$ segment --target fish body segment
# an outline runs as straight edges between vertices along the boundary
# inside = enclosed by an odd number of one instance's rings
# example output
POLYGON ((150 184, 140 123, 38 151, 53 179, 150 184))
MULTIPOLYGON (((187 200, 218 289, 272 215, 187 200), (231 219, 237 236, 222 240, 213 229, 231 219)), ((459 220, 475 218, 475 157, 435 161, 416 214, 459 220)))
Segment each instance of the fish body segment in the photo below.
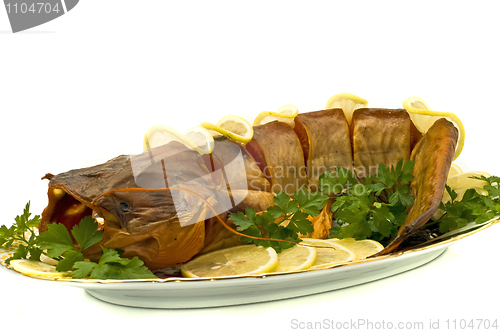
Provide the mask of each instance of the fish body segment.
POLYGON ((361 179, 377 173, 377 168, 380 163, 384 163, 387 167, 395 166, 401 158, 405 161, 409 159, 411 150, 410 144, 411 142, 410 137, 411 121, 407 112, 403 109, 394 110, 382 109, 359 109, 354 111, 351 126, 354 168, 356 176, 361 179))
POLYGON ((337 168, 342 167, 351 170, 353 165, 353 159, 349 126, 342 109, 331 109, 299 114, 295 119, 295 125, 294 130, 300 140, 307 168, 307 173, 309 188, 312 191, 319 191, 319 177, 327 171, 336 172, 337 168))
POLYGON ((269 180, 271 184, 271 192, 276 193, 282 191, 291 196, 295 191, 304 187, 307 183, 307 179, 304 159, 302 149, 298 137, 290 126, 282 122, 275 121, 270 123, 254 127, 254 136, 251 142, 246 146, 252 152, 264 174, 269 180))

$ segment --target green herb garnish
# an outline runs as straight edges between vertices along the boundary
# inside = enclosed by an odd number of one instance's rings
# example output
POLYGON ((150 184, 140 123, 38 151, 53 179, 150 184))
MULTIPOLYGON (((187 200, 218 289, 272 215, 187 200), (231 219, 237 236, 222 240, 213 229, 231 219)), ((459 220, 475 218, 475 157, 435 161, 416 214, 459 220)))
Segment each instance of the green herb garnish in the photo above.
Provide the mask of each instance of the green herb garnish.
POLYGON ((312 223, 307 217, 319 215, 329 198, 335 198, 331 210, 338 225, 331 228, 331 238, 348 238, 352 237, 359 240, 370 238, 377 240, 387 239, 396 234, 399 227, 404 221, 407 215, 406 207, 413 205, 413 198, 410 193, 409 183, 413 178, 412 172, 414 161, 409 160, 405 162, 401 159, 396 166, 387 167, 381 162, 376 176, 366 178, 364 184, 360 183, 350 170, 343 168, 338 168, 335 173, 329 171, 320 176, 320 192, 309 193, 304 189, 296 191, 292 198, 280 191, 274 199, 275 205, 258 215, 253 208, 248 208, 243 212, 234 213, 230 216, 239 231, 249 236, 282 240, 286 242, 257 239, 242 236, 242 240, 264 246, 271 246, 278 252, 300 242, 299 234, 303 235, 313 231, 312 223))
POLYGON ((342 192, 335 192, 342 195, 337 197, 331 208, 338 226, 332 226, 330 238, 354 238, 358 240, 369 238, 379 241, 389 238, 397 233, 398 228, 404 221, 406 217, 406 207, 411 206, 414 202, 410 192, 409 184, 413 177, 412 172, 414 161, 409 160, 405 162, 401 159, 396 166, 388 167, 381 163, 378 167, 378 172, 376 176, 366 178, 363 185, 359 182, 349 169, 339 168, 336 173, 328 172, 320 177, 320 185, 323 190, 329 191, 333 188, 343 188, 342 192))
POLYGON ((487 195, 480 194, 474 189, 468 189, 464 194, 461 200, 457 200, 458 194, 446 184, 446 190, 450 196, 451 200, 445 203, 441 203, 440 206, 444 213, 442 216, 433 223, 432 222, 428 225, 439 224, 439 233, 445 233, 463 227, 470 222, 474 221, 479 224, 489 221, 500 216, 500 190, 499 186, 500 178, 495 176, 487 177, 473 177, 471 178, 482 180, 489 183, 483 187, 488 193, 487 195))
POLYGON ((33 218, 29 218, 33 215, 29 212, 30 208, 30 202, 28 202, 25 207, 22 215, 15 216, 15 223, 8 229, 4 224, 0 228, 0 246, 10 247, 14 241, 20 242, 14 255, 6 260, 7 265, 12 259, 24 259, 31 258, 38 261, 42 252, 36 243, 36 237, 35 228, 37 227, 40 220, 40 216, 36 214, 33 218), (26 234, 28 231, 30 235, 27 239, 26 234))
POLYGON ((72 278, 86 278, 89 274, 91 279, 124 279, 157 278, 147 267, 143 266, 143 262, 136 257, 129 259, 119 257, 123 252, 119 250, 102 248, 103 253, 98 263, 89 262, 84 260, 83 251, 100 242, 103 236, 102 231, 98 230, 98 224, 90 215, 84 218, 72 228, 71 233, 77 244, 74 243, 66 227, 62 224, 52 223, 48 225, 48 230, 37 236, 35 230, 40 220, 40 216, 36 215, 32 219, 29 211, 30 203, 28 202, 22 215, 15 218, 16 223, 9 228, 3 225, 0 228, 0 246, 11 246, 15 240, 20 243, 14 255, 7 259, 6 264, 15 259, 26 259, 40 261, 41 253, 58 261, 56 269, 61 272, 72 271, 72 278), (25 235, 29 231, 29 238, 25 235))
POLYGON ((315 216, 319 214, 329 198, 321 193, 317 192, 313 193, 308 193, 304 188, 294 193, 293 198, 287 195, 283 191, 278 192, 274 199, 275 205, 270 207, 265 211, 257 215, 255 210, 249 207, 246 208, 245 213, 241 212, 231 214, 230 217, 237 227, 237 231, 244 232, 246 235, 255 237, 276 239, 285 241, 278 241, 257 239, 246 237, 242 237, 243 241, 266 247, 273 247, 278 253, 283 249, 290 248, 296 243, 300 242, 299 234, 305 234, 314 231, 312 224, 308 217, 315 216), (274 222, 278 219, 279 223, 274 222))
POLYGON ((91 246, 98 243, 102 240, 102 232, 97 230, 98 225, 91 216, 87 216, 81 220, 79 224, 75 225, 72 229, 71 232, 78 244, 74 245, 73 241, 65 225, 52 223, 48 225, 48 231, 41 233, 38 237, 38 242, 43 250, 47 250, 46 255, 59 261, 56 267, 57 271, 68 271, 72 269, 74 264, 79 261, 85 261, 82 252, 91 246))
POLYGON ((92 279, 141 279, 156 278, 156 276, 144 266, 142 261, 136 257, 130 259, 120 257, 122 250, 108 249, 101 246, 103 253, 98 263, 83 261, 75 262, 73 268, 75 269, 72 274, 73 278, 84 278, 88 276, 92 279))
POLYGON ((373 177, 368 177, 364 183, 368 183, 367 187, 374 190, 376 196, 381 196, 384 190, 387 194, 388 200, 390 205, 395 206, 399 204, 399 203, 405 207, 413 205, 414 201, 412 196, 410 193, 410 183, 413 178, 412 172, 414 165, 414 160, 408 160, 403 163, 403 159, 400 159, 394 168, 394 166, 388 167, 384 164, 380 163, 377 174, 373 177), (373 179, 374 183, 372 185, 371 183, 373 179))

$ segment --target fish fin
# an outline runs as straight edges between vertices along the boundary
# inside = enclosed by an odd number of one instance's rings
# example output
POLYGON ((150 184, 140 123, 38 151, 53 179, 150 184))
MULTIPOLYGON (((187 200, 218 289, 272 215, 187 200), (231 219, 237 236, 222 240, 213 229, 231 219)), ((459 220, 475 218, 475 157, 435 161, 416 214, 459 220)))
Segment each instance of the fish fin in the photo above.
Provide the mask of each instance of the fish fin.
POLYGON ((305 238, 326 239, 330 234, 330 230, 332 226, 332 222, 333 214, 331 211, 331 206, 334 201, 333 199, 330 199, 322 210, 320 214, 314 217, 309 218, 313 225, 314 231, 305 235, 300 235, 301 238, 305 238))

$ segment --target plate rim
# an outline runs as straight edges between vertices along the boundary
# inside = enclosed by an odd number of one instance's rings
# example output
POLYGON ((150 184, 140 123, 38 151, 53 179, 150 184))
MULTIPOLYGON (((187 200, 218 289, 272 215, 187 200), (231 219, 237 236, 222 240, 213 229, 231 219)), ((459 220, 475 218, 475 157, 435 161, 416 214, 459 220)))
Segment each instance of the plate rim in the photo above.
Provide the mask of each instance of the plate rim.
MULTIPOLYGON (((106 280, 96 279, 77 279, 37 276, 29 275, 18 272, 4 262, 4 260, 0 260, 0 265, 12 272, 19 275, 39 280, 55 282, 61 284, 84 288, 91 285, 98 286, 103 286, 132 284, 136 285, 141 284, 152 284, 157 285, 169 283, 175 283, 184 282, 193 283, 203 281, 221 281, 248 278, 261 278, 279 276, 303 274, 312 272, 332 270, 338 268, 370 263, 382 260, 404 256, 417 252, 426 251, 440 247, 447 247, 465 238, 488 228, 496 224, 500 223, 500 219, 495 219, 488 222, 483 225, 466 232, 438 242, 429 245, 391 253, 381 256, 374 257, 343 263, 335 264, 327 267, 315 269, 309 269, 297 272, 264 273, 256 275, 244 275, 204 278, 195 278, 175 277, 151 279, 132 279, 122 280, 110 279, 106 280)), ((94 287, 96 289, 102 287, 94 287)))

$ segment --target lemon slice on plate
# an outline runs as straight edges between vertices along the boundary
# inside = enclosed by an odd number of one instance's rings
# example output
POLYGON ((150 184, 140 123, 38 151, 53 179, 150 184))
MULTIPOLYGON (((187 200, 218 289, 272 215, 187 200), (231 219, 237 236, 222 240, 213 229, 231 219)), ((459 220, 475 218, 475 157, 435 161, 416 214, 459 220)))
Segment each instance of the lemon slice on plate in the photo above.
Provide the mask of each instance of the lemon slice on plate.
POLYGON ((433 125, 435 121, 443 117, 452 122, 459 131, 458 139, 454 159, 456 159, 460 154, 464 145, 465 131, 462 122, 454 113, 448 112, 435 111, 431 110, 428 104, 419 97, 410 97, 403 102, 403 106, 409 114, 414 124, 419 131, 424 134, 433 125))
POLYGON ((254 121, 253 126, 257 126, 265 124, 274 121, 278 121, 285 122, 293 128, 295 124, 294 119, 298 114, 298 109, 295 105, 287 104, 280 107, 276 112, 270 111, 263 111, 256 117, 254 121))
POLYGON ((163 125, 159 125, 155 126, 152 126, 145 134, 143 142, 143 150, 146 151, 159 146, 167 144, 172 141, 176 141, 182 143, 190 149, 193 149, 197 151, 201 154, 206 154, 211 153, 214 147, 214 141, 212 135, 205 129, 201 127, 196 127, 191 129, 185 134, 181 133, 169 126, 163 125))
POLYGON ((450 167, 449 173, 448 174, 448 178, 459 174, 463 172, 461 168, 457 165, 453 163, 452 163, 450 167))
POLYGON ((316 249, 312 247, 296 245, 290 248, 282 250, 278 255, 278 264, 276 268, 273 272, 290 272, 303 270, 307 269, 313 265, 316 259, 316 249))
POLYGON ((351 261, 356 259, 356 255, 350 250, 343 246, 339 244, 334 243, 327 240, 307 238, 304 238, 301 244, 307 246, 315 247, 316 251, 316 260, 310 268, 325 268, 337 264, 351 261))
POLYGON ((326 109, 340 108, 343 110, 349 125, 351 124, 353 112, 357 109, 362 108, 366 108, 368 104, 368 101, 358 96, 348 93, 342 93, 331 96, 326 103, 326 109))
POLYGON ((248 143, 253 137, 253 129, 249 122, 243 118, 235 115, 229 115, 224 117, 215 125, 211 123, 207 122, 202 122, 200 126, 208 130, 214 137, 223 135, 232 140, 242 143, 248 143))
POLYGON ((186 263, 181 266, 181 272, 184 277, 196 278, 209 277, 216 277, 242 275, 255 275, 270 272, 274 270, 278 264, 278 256, 275 250, 271 247, 265 248, 261 246, 249 245, 243 245, 215 251, 200 256, 186 263))
POLYGON ((53 278, 62 277, 66 277, 72 274, 68 272, 59 272, 56 270, 56 266, 45 263, 38 261, 23 259, 18 259, 16 260, 11 260, 10 264, 13 269, 21 273, 32 276, 40 276, 53 278))
POLYGON ((376 241, 368 239, 364 240, 360 240, 358 241, 353 238, 346 238, 344 239, 329 239, 330 242, 343 246, 351 251, 355 254, 357 260, 366 258, 379 252, 384 249, 383 245, 376 241))

